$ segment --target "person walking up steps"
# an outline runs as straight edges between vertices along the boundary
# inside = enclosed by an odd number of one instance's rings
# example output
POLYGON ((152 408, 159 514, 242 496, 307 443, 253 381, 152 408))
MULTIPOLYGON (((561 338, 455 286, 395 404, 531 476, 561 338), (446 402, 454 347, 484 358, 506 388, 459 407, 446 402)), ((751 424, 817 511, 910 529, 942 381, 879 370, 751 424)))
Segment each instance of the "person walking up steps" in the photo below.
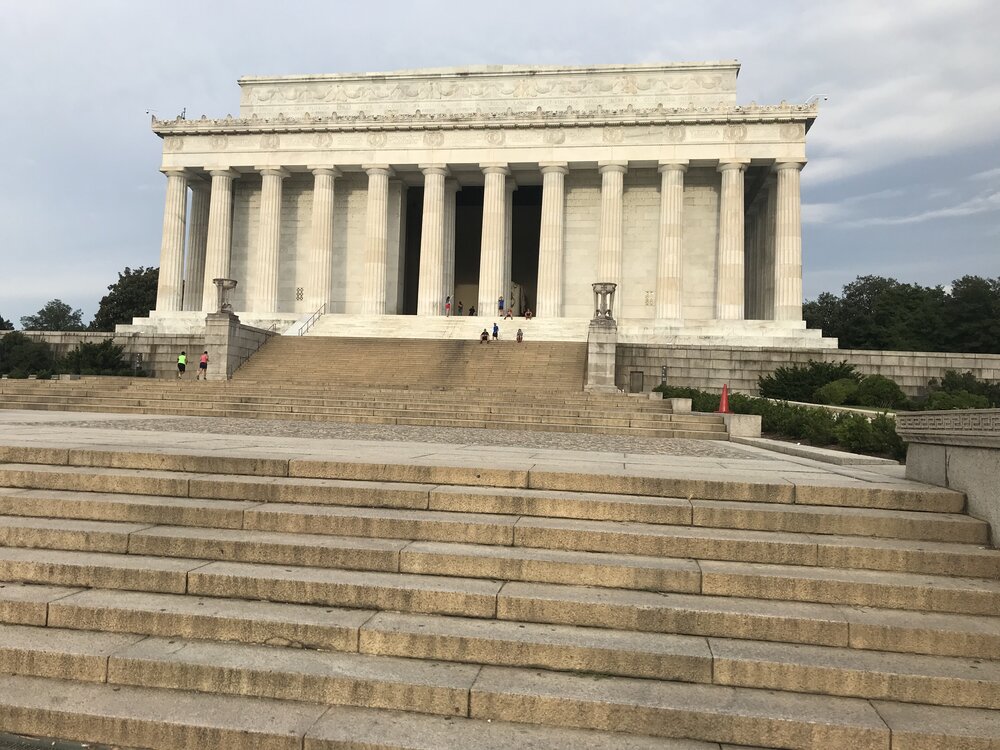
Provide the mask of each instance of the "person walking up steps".
POLYGON ((203 377, 206 382, 207 380, 207 370, 209 359, 208 353, 206 349, 200 357, 198 374, 196 376, 196 380, 201 380, 203 377))
POLYGON ((178 373, 177 378, 181 379, 185 373, 187 360, 186 353, 185 351, 182 351, 178 357, 177 361, 177 365, 178 373))

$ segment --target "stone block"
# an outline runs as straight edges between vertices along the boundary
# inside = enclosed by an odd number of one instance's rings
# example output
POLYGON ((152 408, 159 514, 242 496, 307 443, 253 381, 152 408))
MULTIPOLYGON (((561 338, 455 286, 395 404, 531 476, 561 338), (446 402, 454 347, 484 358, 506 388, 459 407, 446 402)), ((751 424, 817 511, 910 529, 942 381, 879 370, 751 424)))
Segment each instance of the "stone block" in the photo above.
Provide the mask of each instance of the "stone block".
POLYGON ((761 433, 761 417, 758 415, 746 414, 723 414, 723 419, 730 437, 760 437, 761 433))
POLYGON ((677 414, 689 414, 692 410, 692 399, 684 398, 669 398, 671 399, 666 399, 668 406, 672 413, 677 414))

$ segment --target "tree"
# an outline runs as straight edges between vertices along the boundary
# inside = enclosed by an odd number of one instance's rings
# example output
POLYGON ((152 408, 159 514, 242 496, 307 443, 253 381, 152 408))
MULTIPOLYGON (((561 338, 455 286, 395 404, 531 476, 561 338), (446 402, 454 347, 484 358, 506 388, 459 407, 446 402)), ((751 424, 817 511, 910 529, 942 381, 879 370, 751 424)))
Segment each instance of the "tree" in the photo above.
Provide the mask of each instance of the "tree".
POLYGON ((12 322, 3 318, 4 317, 0 316, 0 331, 5 331, 14 330, 14 326, 12 322))
POLYGON ((38 373, 53 368, 54 358, 51 349, 45 341, 36 341, 22 332, 13 332, 4 335, 0 340, 0 373, 14 373, 24 377, 32 373, 38 373))
POLYGON ((950 294, 945 301, 945 317, 949 348, 953 351, 980 353, 1000 353, 1000 278, 991 280, 975 276, 965 276, 953 282, 950 294))
POLYGON ((69 305, 58 299, 52 299, 34 315, 21 317, 21 325, 24 330, 55 331, 78 331, 85 330, 82 320, 82 310, 78 309, 74 311, 69 305))
POLYGON ((146 316, 155 307, 158 281, 158 268, 152 267, 148 268, 140 267, 134 270, 127 267, 119 273, 117 282, 108 286, 109 293, 102 298, 90 328, 97 331, 113 331, 117 323, 130 323, 133 318, 146 316))

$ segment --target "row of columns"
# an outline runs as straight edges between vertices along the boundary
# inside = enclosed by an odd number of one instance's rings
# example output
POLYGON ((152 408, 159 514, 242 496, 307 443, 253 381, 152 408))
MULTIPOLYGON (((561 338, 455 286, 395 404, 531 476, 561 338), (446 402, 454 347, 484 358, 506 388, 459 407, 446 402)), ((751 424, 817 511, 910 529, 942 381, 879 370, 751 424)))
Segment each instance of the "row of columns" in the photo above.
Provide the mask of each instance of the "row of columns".
MULTIPOLYGON (((716 271, 715 318, 736 321, 746 316, 779 320, 802 320, 800 161, 776 162, 776 178, 765 186, 765 208, 757 210, 749 227, 745 222, 744 189, 745 159, 720 162, 721 183, 716 271)), ((239 173, 228 169, 210 170, 211 190, 183 169, 166 169, 168 181, 164 215, 157 311, 214 310, 217 294, 210 280, 229 276, 232 229, 232 183, 239 173), (187 223, 187 187, 193 188, 191 221, 187 223), (185 229, 187 224, 187 269, 185 263, 185 229)), ((447 164, 423 165, 424 191, 417 307, 418 315, 441 315, 445 298, 454 295, 456 182, 450 178, 447 164)), ((478 303, 480 311, 490 310, 511 288, 513 182, 507 164, 481 164, 485 179, 478 303)), ((658 168, 661 176, 658 262, 655 289, 655 318, 663 320, 682 320, 683 215, 685 162, 662 162, 658 168)), ((565 162, 540 163, 543 180, 536 314, 549 318, 562 315, 565 236, 565 162)), ((249 309, 264 312, 277 311, 282 189, 288 170, 276 167, 258 167, 262 180, 258 238, 250 262, 249 309)), ((384 315, 387 311, 389 180, 394 174, 390 165, 364 165, 368 181, 362 313, 384 315)), ((333 232, 336 167, 315 167, 310 262, 316 282, 308 303, 313 310, 330 301, 333 285, 333 232)), ((601 196, 597 280, 622 285, 623 203, 627 162, 600 162, 601 196)))

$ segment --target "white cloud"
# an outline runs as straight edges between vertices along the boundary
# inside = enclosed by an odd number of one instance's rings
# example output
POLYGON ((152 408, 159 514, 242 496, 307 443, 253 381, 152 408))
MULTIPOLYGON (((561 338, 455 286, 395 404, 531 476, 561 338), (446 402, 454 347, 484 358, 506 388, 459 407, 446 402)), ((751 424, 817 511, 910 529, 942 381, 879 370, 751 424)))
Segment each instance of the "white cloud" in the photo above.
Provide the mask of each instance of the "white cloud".
POLYGON ((937 219, 946 219, 970 216, 989 212, 1000 211, 1000 190, 983 195, 976 196, 953 206, 926 210, 921 212, 903 216, 869 217, 848 222, 849 226, 857 228, 873 226, 889 226, 919 223, 937 219))

